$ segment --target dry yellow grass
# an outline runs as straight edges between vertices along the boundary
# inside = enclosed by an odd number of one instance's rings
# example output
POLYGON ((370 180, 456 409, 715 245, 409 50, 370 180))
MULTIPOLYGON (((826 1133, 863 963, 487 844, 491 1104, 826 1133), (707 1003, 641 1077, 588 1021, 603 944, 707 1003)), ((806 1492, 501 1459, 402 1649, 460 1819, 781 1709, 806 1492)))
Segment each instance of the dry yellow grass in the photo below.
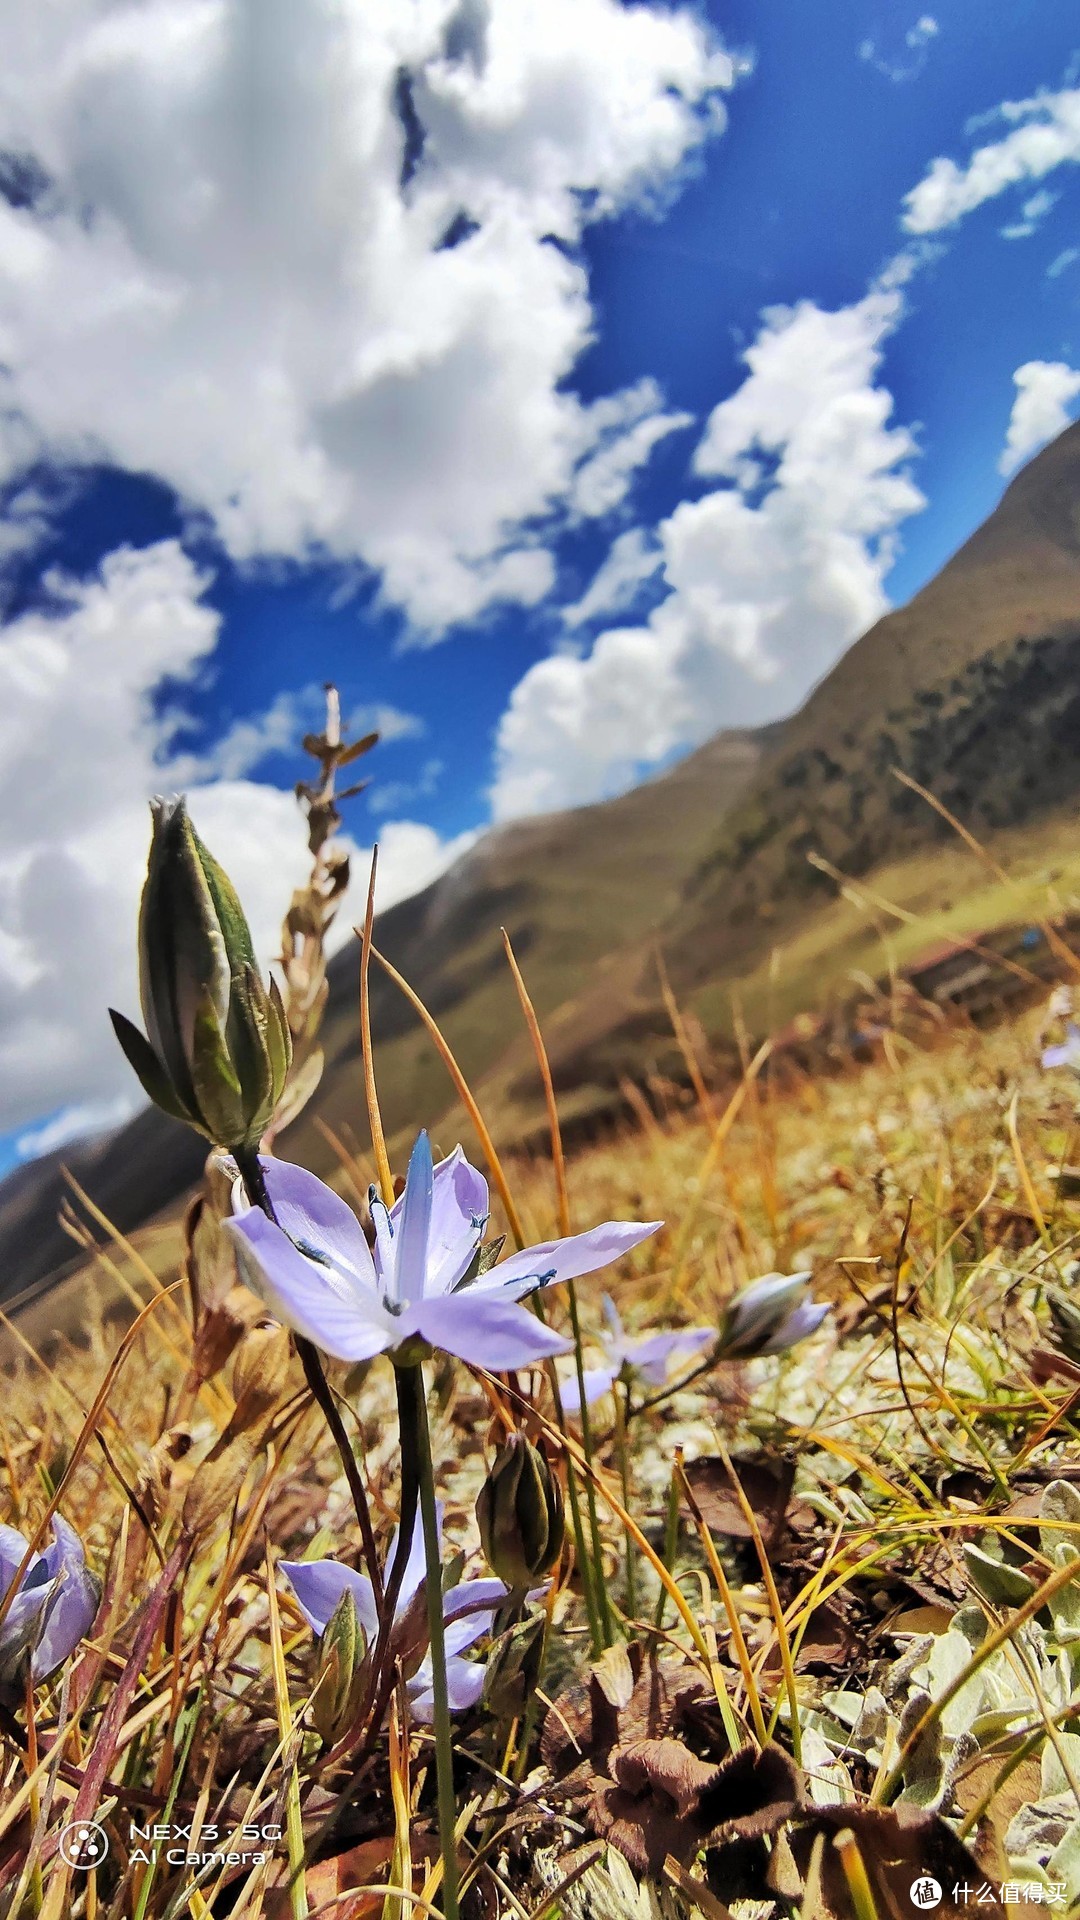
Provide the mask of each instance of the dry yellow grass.
MULTIPOLYGON (((942 1542, 954 1568, 971 1529, 970 1508, 941 1496, 940 1474, 974 1470, 1002 1491, 1016 1462, 1048 1471, 1073 1439, 1069 1385, 1032 1380, 1030 1351, 1048 1336, 1042 1284, 1066 1280, 1080 1208, 1056 1173, 1073 1158, 1074 1088, 1069 1075, 1039 1069, 1044 1007, 988 1031, 928 1029, 919 1044, 894 1034, 873 1062, 820 1078, 787 1067, 750 1084, 720 1152, 714 1150, 722 1093, 707 1112, 642 1104, 636 1124, 573 1155, 567 1172, 571 1222, 663 1216, 667 1227, 609 1278, 630 1328, 715 1321, 730 1293, 765 1271, 810 1268, 837 1311, 810 1343, 779 1359, 717 1369, 635 1422, 628 1486, 620 1496, 614 1428, 603 1413, 596 1420, 605 1575, 618 1614, 627 1543, 618 1500, 632 1500, 640 1608, 651 1614, 659 1592, 646 1551, 659 1552, 676 1454, 798 1450, 798 1485, 832 1540, 826 1556, 796 1589, 768 1590, 745 1564, 712 1560, 686 1525, 675 1571, 698 1619, 704 1578, 709 1632, 743 1645, 723 1684, 736 1711, 795 1746, 818 1735, 829 1684, 795 1666, 813 1612, 832 1591, 866 1606, 868 1578, 888 1597, 888 1565, 942 1542)), ((186 1577, 183 1612, 153 1656, 128 1724, 126 1779, 164 1793, 197 1680, 207 1691, 184 1781, 197 1761, 214 1780, 214 1740, 248 1753, 238 1728, 245 1715, 263 1758, 272 1752, 286 1674, 295 1714, 312 1682, 306 1635, 287 1594, 280 1603, 282 1643, 270 1673, 264 1535, 279 1549, 337 1551, 355 1532, 339 1465, 315 1411, 302 1411, 302 1376, 293 1362, 269 1445, 242 1463, 231 1507, 203 1541, 186 1577)), ((157 1566, 138 1517, 150 1508, 164 1553, 181 1503, 235 1407, 229 1370, 193 1386, 187 1292, 183 1286, 155 1304, 111 1383, 82 1458, 64 1488, 63 1508, 117 1588, 114 1649, 99 1647, 114 1677, 130 1644, 130 1616, 157 1566)), ((168 1242, 152 1231, 65 1286, 50 1333, 45 1308, 7 1329, 0 1433, 9 1520, 29 1531, 59 1484, 134 1306, 171 1283, 168 1242)), ((437 1372, 436 1454, 450 1542, 476 1555, 471 1509, 489 1455, 486 1400, 446 1366, 437 1372)), ((377 1361, 350 1393, 378 1527, 393 1516, 397 1464, 389 1370, 377 1361)), ((558 1230, 551 1160, 539 1154, 507 1167, 528 1239, 558 1230)), ((580 1603, 569 1588, 556 1603, 562 1634, 545 1685, 588 1658, 580 1603)), ((233 1819, 277 1803, 249 1758, 227 1802, 233 1819)), ((413 1856, 419 1891, 430 1826, 420 1816, 413 1856)), ((598 1324, 598 1287, 582 1286, 586 1334, 598 1324)), ((18 1808, 23 1761, 8 1765, 9 1802, 18 1808)), ((129 1867, 126 1898, 150 1885, 129 1867)), ((676 1623, 675 1642, 696 1659, 695 1643, 676 1623)), ((142 1912, 165 1912, 152 1885, 142 1912)), ((836 1764, 814 1747, 821 1778, 836 1764)), ((527 1909, 543 1886, 520 1887, 527 1909)))

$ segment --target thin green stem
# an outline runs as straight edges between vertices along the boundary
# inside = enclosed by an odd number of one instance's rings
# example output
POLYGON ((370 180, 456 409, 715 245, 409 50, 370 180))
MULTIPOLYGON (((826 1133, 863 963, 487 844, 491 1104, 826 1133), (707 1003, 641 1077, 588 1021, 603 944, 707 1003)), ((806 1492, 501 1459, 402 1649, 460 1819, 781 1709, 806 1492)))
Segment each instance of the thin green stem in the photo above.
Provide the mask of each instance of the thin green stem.
POLYGON ((453 1750, 447 1685, 440 1542, 423 1370, 419 1365, 396 1368, 398 1405, 403 1468, 409 1458, 418 1483, 426 1562, 426 1598, 432 1674, 439 1834, 443 1866, 443 1913, 446 1920, 459 1920, 455 1789, 453 1775, 453 1750))
MULTIPOLYGON (((600 1658, 605 1645, 596 1601, 592 1562, 586 1548, 579 1495, 572 1461, 567 1453, 567 1491, 570 1509, 575 1559, 587 1616, 593 1660, 600 1658)), ((557 1373, 553 1359, 546 1361, 546 1371, 552 1393, 559 1432, 566 1437, 566 1421, 557 1373)), ((533 1294, 530 1304, 538 1319, 546 1326, 547 1322, 538 1294, 533 1294)))
POLYGON ((567 1289, 574 1344, 575 1365, 579 1395, 579 1417, 581 1425, 583 1450, 589 1471, 586 1477, 586 1495, 593 1554, 591 1567, 600 1633, 604 1646, 614 1645, 615 1635, 603 1572, 603 1555, 595 1489, 591 1425, 585 1392, 582 1337, 575 1285, 571 1280, 567 1289))
MULTIPOLYGON (((631 1511, 631 1486, 630 1457, 627 1426, 627 1416, 629 1409, 630 1390, 628 1382, 616 1380, 613 1384, 613 1396, 615 1404, 615 1422, 616 1444, 618 1450, 623 1507, 631 1511)), ((628 1535, 626 1542, 626 1595, 627 1613, 631 1619, 635 1618, 637 1605, 636 1580, 636 1562, 633 1542, 628 1535)))
POLYGON ((578 1567, 589 1629, 593 1658, 598 1660, 604 1649, 604 1641, 596 1605, 592 1565, 586 1546, 574 1462, 567 1456, 566 1461, 568 1502, 570 1509, 576 1563, 578 1567))

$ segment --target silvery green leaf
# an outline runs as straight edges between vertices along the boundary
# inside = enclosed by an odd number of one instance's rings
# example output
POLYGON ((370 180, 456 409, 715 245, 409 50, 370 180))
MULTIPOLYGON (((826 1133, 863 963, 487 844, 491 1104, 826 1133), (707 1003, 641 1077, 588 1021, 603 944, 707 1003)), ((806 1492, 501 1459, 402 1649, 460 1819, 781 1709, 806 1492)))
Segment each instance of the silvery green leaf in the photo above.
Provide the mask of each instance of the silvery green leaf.
POLYGON ((1067 1889, 1067 1901, 1070 1906, 1080 1895, 1080 1819, 1076 1819, 1047 1862, 1047 1876, 1050 1881, 1065 1882, 1067 1889))
MULTIPOLYGON (((1041 1755, 1041 1799, 1060 1794, 1074 1795, 1074 1783, 1080 1784, 1080 1735, 1058 1729, 1053 1741, 1047 1740, 1041 1755)), ((1077 1804, 1073 1797, 1074 1812, 1077 1804)))
MULTIPOLYGON (((903 1767, 904 1786, 898 1800, 929 1810, 936 1810, 944 1793, 946 1778, 946 1758, 943 1729, 940 1718, 935 1718, 908 1754, 903 1767)), ((900 1717, 898 1733, 900 1746, 904 1746, 932 1703, 928 1694, 915 1690, 910 1696, 900 1717)))
POLYGON ((996 1606, 1021 1606, 1036 1589, 1032 1580, 1020 1570, 967 1542, 962 1549, 970 1578, 978 1591, 987 1601, 996 1606))

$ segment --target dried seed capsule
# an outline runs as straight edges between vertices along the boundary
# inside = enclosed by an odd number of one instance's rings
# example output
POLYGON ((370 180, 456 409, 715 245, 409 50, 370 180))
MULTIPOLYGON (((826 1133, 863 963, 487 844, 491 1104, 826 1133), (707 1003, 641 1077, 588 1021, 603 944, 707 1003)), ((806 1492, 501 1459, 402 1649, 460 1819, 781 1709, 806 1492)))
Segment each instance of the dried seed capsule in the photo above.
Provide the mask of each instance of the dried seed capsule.
POLYGON ((476 1514, 484 1551, 491 1567, 512 1591, 523 1592, 536 1583, 555 1565, 561 1551, 564 1534, 564 1516, 561 1489, 541 1453, 519 1432, 514 1432, 500 1450, 477 1500, 476 1514))

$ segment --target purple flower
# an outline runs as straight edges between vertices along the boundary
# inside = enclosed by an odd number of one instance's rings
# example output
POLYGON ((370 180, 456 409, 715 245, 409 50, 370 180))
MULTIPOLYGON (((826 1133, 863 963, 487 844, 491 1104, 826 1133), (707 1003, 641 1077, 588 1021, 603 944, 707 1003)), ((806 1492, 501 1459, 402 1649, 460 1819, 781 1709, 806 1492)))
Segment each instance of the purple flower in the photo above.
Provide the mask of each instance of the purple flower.
POLYGON ((263 1158, 261 1164, 277 1223, 249 1204, 238 1181, 234 1194, 234 1219, 228 1223, 242 1253, 244 1269, 279 1318, 334 1357, 355 1363, 385 1352, 409 1360, 434 1347, 493 1372, 511 1370, 568 1350, 569 1343, 516 1303, 541 1286, 585 1275, 605 1266, 654 1232, 659 1224, 609 1222, 578 1235, 528 1248, 481 1272, 481 1242, 488 1215, 488 1185, 458 1149, 434 1168, 427 1133, 421 1133, 412 1153, 403 1196, 389 1211, 372 1192, 373 1251, 352 1209, 311 1173, 285 1162, 263 1158))
POLYGON ((1070 1020, 1066 1028, 1066 1038, 1063 1044, 1047 1048, 1042 1052, 1041 1061, 1042 1067, 1047 1070, 1063 1067, 1069 1067, 1080 1073, 1080 1027, 1070 1020))
MULTIPOLYGON (((717 1339, 716 1329, 707 1328, 688 1329, 634 1339, 627 1336, 617 1309, 610 1297, 605 1294, 602 1304, 606 1325, 599 1337, 608 1357, 604 1366, 584 1370, 583 1377, 586 1404, 590 1405, 613 1386, 615 1379, 637 1373, 651 1385, 660 1386, 664 1382, 670 1358, 675 1354, 697 1352, 717 1339)), ((580 1396, 576 1374, 560 1380, 560 1392, 564 1408, 570 1412, 580 1411, 580 1396)))
MULTIPOLYGON (((443 1595, 447 1688, 451 1711, 463 1712, 476 1705, 483 1691, 484 1662, 465 1660, 460 1656, 489 1630, 500 1605, 510 1596, 507 1587, 497 1578, 463 1582, 443 1595)), ((417 1720, 429 1725, 433 1718, 433 1678, 428 1642, 424 1545, 421 1518, 417 1516, 394 1616, 391 1646, 395 1658, 401 1660, 413 1713, 417 1720)), ((359 1624, 369 1645, 376 1643, 379 1623, 372 1586, 369 1578, 333 1559, 310 1562, 281 1562, 281 1570, 289 1580, 305 1619, 317 1635, 323 1636, 345 1591, 351 1592, 359 1624)), ((393 1567, 399 1535, 394 1530, 386 1566, 393 1567)), ((441 1543, 442 1504, 437 1509, 441 1543)))
MULTIPOLYGON (((35 1685, 46 1680, 65 1663, 93 1624, 100 1597, 100 1583, 87 1571, 82 1543, 72 1527, 58 1514, 52 1518, 53 1543, 42 1552, 34 1554, 16 1589, 0 1628, 0 1698, 17 1701, 23 1694, 27 1672, 35 1685)), ((7 1598, 29 1543, 11 1526, 0 1526, 0 1603, 7 1598)))
POLYGON ((720 1359, 746 1358, 782 1352, 815 1331, 830 1310, 828 1303, 816 1303, 808 1297, 809 1270, 791 1275, 767 1274, 743 1289, 728 1306, 720 1331, 720 1359))

